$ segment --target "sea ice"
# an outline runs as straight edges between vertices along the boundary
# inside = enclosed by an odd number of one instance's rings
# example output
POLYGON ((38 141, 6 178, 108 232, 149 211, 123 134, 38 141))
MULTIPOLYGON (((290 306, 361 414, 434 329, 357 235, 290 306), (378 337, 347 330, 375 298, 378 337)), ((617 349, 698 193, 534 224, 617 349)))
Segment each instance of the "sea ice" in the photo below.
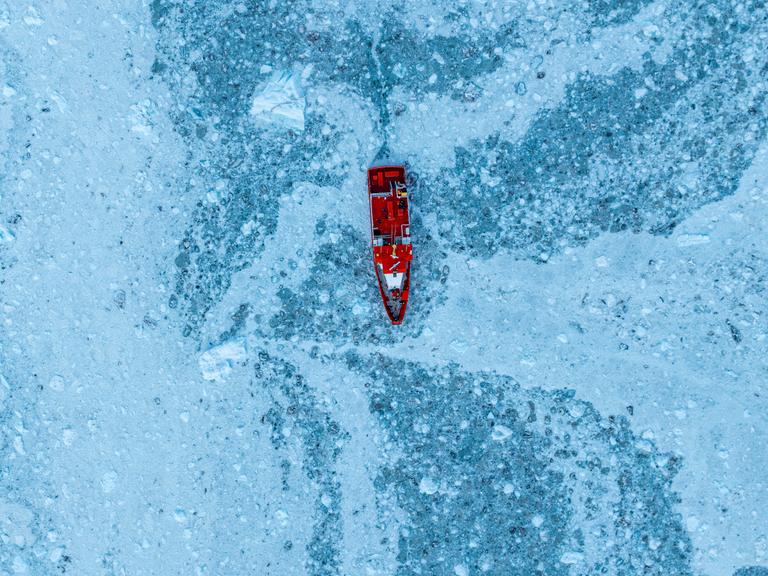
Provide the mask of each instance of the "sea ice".
POLYGON ((2 271, 0 413, 0 574, 178 573, 277 574, 589 574, 596 573, 757 576, 768 555, 764 499, 765 381, 766 159, 766 52, 754 48, 767 31, 760 10, 720 0, 702 7, 656 1, 570 3, 566 15, 552 2, 384 2, 385 20, 372 16, 367 2, 269 2, 110 2, 108 14, 51 0, 0 1, 0 267, 2 271), (410 168, 417 249, 413 301, 406 323, 395 331, 386 321, 372 276, 365 169, 383 148, 410 168))

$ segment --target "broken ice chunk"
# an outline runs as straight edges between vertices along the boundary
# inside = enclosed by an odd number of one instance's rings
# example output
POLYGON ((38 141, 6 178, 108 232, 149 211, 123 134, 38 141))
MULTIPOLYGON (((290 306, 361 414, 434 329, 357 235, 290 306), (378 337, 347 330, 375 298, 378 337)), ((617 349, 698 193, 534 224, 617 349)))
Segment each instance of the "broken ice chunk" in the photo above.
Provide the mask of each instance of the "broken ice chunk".
POLYGON ((10 391, 10 386, 8 382, 5 378, 1 372, 0 375, 0 411, 2 410, 5 399, 7 395, 8 391, 10 391))
POLYGON ((10 25, 10 16, 9 11, 7 6, 3 4, 0 4, 0 30, 4 29, 10 25))
MULTIPOLYGON (((0 499, 0 531, 4 544, 13 544, 20 548, 31 545, 35 542, 35 535, 32 531, 32 527, 34 516, 30 510, 18 504, 8 501, 4 499, 0 499)), ((4 550, 9 550, 9 548, 4 548, 4 550)))
POLYGON ((278 510, 274 513, 274 517, 278 522, 280 525, 284 526, 288 524, 288 522, 289 514, 281 509, 279 510, 278 510))
POLYGON ((68 447, 72 445, 76 439, 77 434, 72 428, 68 427, 63 430, 62 438, 64 445, 68 447))
POLYGON ((584 413, 585 408, 583 403, 579 402, 571 402, 567 408, 568 412, 572 417, 576 418, 580 418, 584 413))
POLYGON ((561 555, 560 560, 562 564, 570 565, 580 563, 583 559, 583 554, 577 551, 568 551, 561 555))
POLYGON ((205 351, 199 358, 198 363, 203 379, 210 381, 223 381, 227 375, 231 372, 235 364, 244 360, 248 357, 244 339, 237 340, 229 341, 205 351))
POLYGON ((117 473, 114 470, 103 473, 100 484, 101 482, 102 491, 106 494, 111 493, 115 488, 117 483, 118 477, 117 473))
POLYGON ((681 234, 677 239, 677 245, 680 247, 686 247, 699 245, 708 243, 710 239, 708 235, 704 234, 681 234))
POLYGON ((4 226, 0 224, 0 242, 10 242, 14 240, 14 234, 4 226))
POLYGON ((493 441, 503 441, 512 435, 512 430, 502 425, 497 425, 493 427, 492 436, 493 441))
POLYGON ((59 375, 54 375, 50 378, 49 385, 52 390, 59 391, 63 391, 65 387, 65 382, 63 377, 59 375))
POLYGON ((419 484, 419 488, 420 492, 429 495, 435 494, 438 491, 439 487, 435 480, 427 476, 425 476, 420 480, 419 484))
POLYGON ((267 82, 258 87, 253 98, 250 113, 254 119, 275 125, 300 131, 304 131, 304 121, 305 99, 301 91, 299 81, 293 73, 285 71, 275 71, 267 82))
POLYGON ((40 16, 36 8, 32 6, 28 6, 25 16, 23 18, 24 23, 30 26, 38 26, 43 25, 44 21, 40 16))
POLYGON ((186 523, 188 518, 187 513, 185 509, 178 506, 174 511, 173 516, 176 522, 181 524, 186 523))

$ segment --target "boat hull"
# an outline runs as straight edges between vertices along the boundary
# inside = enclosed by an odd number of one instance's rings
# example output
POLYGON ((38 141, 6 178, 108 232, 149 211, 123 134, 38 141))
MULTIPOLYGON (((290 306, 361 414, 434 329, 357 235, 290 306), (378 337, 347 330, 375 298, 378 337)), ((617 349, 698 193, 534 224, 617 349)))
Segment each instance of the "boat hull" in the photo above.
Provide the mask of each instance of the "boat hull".
POLYGON ((368 169, 368 181, 371 223, 371 239, 373 255, 374 270, 385 310, 392 324, 402 324, 406 312, 411 286, 411 263, 413 254, 410 236, 409 199, 406 183, 406 175, 404 166, 379 166, 368 169))

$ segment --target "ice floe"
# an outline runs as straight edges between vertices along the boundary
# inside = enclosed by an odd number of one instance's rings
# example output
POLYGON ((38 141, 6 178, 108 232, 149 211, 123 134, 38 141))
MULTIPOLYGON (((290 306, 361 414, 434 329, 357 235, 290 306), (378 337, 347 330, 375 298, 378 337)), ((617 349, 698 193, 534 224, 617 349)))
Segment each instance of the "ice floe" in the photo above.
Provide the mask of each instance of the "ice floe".
POLYGON ((210 381, 223 381, 237 363, 244 361, 247 357, 247 352, 245 340, 233 340, 212 348, 202 353, 198 361, 198 363, 203 379, 210 381))
POLYGON ((305 124, 304 116, 306 102, 300 84, 299 78, 290 71, 275 71, 268 81, 258 87, 253 98, 250 111, 251 115, 255 120, 294 130, 303 131, 305 124))

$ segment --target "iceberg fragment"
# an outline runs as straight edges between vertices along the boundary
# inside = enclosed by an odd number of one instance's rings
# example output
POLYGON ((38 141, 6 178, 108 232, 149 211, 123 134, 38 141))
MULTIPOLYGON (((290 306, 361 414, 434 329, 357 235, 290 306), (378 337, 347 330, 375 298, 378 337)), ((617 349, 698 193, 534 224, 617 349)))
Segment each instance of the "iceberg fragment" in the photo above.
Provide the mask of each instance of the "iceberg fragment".
POLYGON ((254 119, 281 127, 300 131, 304 131, 304 121, 305 99, 300 86, 299 80, 295 74, 285 71, 275 71, 269 80, 257 88, 252 101, 250 113, 254 119))
POLYGON ((219 382, 223 381, 232 370, 235 364, 244 361, 247 357, 247 352, 244 340, 240 339, 223 343, 208 350, 201 354, 198 363, 203 379, 210 381, 215 381, 219 382))
POLYGON ((14 234, 7 228, 0 223, 0 243, 5 242, 12 242, 15 238, 14 234))

